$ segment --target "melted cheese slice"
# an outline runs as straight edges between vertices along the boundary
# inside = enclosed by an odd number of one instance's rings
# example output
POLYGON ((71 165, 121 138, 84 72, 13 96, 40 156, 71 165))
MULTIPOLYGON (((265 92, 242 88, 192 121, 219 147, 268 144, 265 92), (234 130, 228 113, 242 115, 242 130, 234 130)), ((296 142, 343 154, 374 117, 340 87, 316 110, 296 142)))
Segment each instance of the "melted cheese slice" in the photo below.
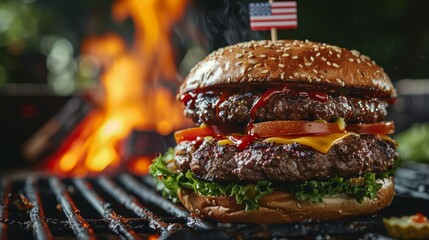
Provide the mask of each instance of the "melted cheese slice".
MULTIPOLYGON (((296 143, 304 145, 311 147, 316 150, 325 154, 326 154, 335 143, 351 135, 359 135, 355 133, 349 132, 347 133, 338 133, 316 136, 291 137, 284 136, 280 137, 275 137, 267 138, 262 141, 267 142, 273 142, 283 144, 291 144, 296 143)), ((217 145, 224 145, 235 144, 229 139, 218 140, 217 145)))
POLYGON ((354 133, 349 132, 347 133, 336 133, 324 135, 316 136, 291 137, 273 137, 265 139, 264 142, 272 142, 284 144, 289 144, 296 143, 308 146, 322 153, 326 154, 335 143, 351 135, 358 135, 354 133))

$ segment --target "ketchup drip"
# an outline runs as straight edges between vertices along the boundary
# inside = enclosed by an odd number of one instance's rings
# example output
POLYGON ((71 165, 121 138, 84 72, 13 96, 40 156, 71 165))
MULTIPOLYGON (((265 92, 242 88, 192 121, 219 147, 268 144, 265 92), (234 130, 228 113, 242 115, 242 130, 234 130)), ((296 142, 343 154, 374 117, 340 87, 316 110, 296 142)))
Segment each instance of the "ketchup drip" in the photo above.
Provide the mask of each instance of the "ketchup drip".
POLYGON ((261 95, 261 97, 255 101, 250 110, 250 119, 246 127, 246 133, 249 134, 253 134, 252 132, 253 124, 255 120, 256 115, 256 111, 261 107, 265 106, 270 100, 270 99, 276 95, 280 94, 289 93, 291 90, 286 86, 279 90, 277 89, 270 89, 261 95))
POLYGON ((185 104, 183 105, 188 105, 188 102, 190 102, 190 103, 193 108, 193 106, 195 102, 196 97, 197 99, 198 92, 191 92, 184 94, 180 96, 179 100, 185 104))
POLYGON ((228 97, 232 95, 232 92, 230 91, 222 91, 221 95, 217 101, 216 100, 215 106, 216 116, 219 116, 219 107, 221 103, 225 101, 228 97))

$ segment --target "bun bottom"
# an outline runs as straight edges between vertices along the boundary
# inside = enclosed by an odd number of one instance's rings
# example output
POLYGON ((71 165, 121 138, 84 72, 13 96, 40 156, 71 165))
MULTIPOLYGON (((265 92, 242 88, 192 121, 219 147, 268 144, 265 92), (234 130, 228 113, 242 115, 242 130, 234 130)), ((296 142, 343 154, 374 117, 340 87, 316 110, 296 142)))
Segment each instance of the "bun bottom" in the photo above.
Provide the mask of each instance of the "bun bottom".
POLYGON ((337 220, 350 217, 374 213, 388 206, 392 201, 394 194, 394 190, 393 177, 378 180, 383 184, 381 189, 377 193, 377 197, 372 200, 365 198, 362 203, 357 202, 354 198, 342 195, 336 195, 323 198, 321 203, 315 203, 308 201, 297 200, 291 194, 280 191, 276 191, 259 199, 260 206, 258 210, 251 210, 245 211, 244 206, 237 204, 234 197, 216 197, 204 196, 187 189, 180 188, 179 192, 179 196, 182 203, 189 211, 201 217, 210 218, 221 222, 240 223, 259 223, 263 224, 282 223, 300 222, 308 220, 313 220, 317 221, 324 220, 337 220))

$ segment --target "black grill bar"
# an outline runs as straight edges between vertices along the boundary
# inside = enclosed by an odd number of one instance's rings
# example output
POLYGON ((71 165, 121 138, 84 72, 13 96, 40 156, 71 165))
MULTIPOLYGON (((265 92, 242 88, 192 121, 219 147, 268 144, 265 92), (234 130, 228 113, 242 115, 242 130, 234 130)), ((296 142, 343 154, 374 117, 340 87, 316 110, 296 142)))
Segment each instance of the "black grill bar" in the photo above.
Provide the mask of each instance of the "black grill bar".
POLYGON ((179 229, 181 228, 181 225, 177 223, 171 224, 166 223, 159 218, 141 204, 136 198, 132 196, 127 193, 115 183, 110 179, 104 176, 97 178, 97 183, 117 201, 119 202, 127 208, 132 211, 138 216, 148 221, 151 228, 159 232, 163 235, 167 233, 168 231, 172 231, 174 228, 179 229))
POLYGON ((123 239, 141 239, 125 222, 123 218, 117 214, 111 207, 111 204, 104 201, 93 189, 91 184, 85 180, 77 178, 72 180, 75 185, 86 199, 99 213, 103 218, 109 221, 109 227, 114 233, 118 235, 123 239))
POLYGON ((96 238, 94 233, 87 222, 81 217, 80 212, 76 207, 74 203, 66 189, 63 183, 56 177, 51 177, 49 180, 49 184, 57 200, 60 204, 62 208, 64 213, 69 221, 71 229, 72 229, 77 239, 89 239, 91 240, 96 238))
POLYGON ((26 196, 32 205, 30 212, 30 218, 33 224, 33 235, 35 239, 46 240, 53 239, 52 235, 48 226, 45 220, 45 217, 40 197, 40 193, 38 189, 38 185, 37 183, 38 179, 35 177, 27 177, 24 188, 26 196))
POLYGON ((9 204, 9 200, 8 196, 11 191, 11 186, 8 180, 3 180, 2 182, 1 180, 0 193, 0 240, 4 240, 8 239, 8 227, 7 223, 4 222, 9 216, 8 208, 9 204))
POLYGON ((188 212, 183 210, 179 208, 174 204, 168 200, 165 199, 151 189, 136 181, 133 177, 128 174, 120 174, 119 179, 126 189, 132 192, 138 196, 146 202, 150 203, 155 204, 165 211, 179 218, 183 219, 188 227, 195 229, 208 229, 213 228, 210 224, 203 221, 197 218, 191 217, 188 212))

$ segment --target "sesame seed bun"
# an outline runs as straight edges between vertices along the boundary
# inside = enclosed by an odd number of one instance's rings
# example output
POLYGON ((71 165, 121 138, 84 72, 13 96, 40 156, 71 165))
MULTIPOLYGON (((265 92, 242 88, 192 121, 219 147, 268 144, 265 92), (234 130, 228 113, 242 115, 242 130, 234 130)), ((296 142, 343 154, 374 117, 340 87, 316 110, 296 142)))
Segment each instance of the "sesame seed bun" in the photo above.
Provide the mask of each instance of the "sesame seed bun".
POLYGON ((242 223, 257 223, 266 224, 281 223, 300 222, 308 220, 320 221, 321 220, 333 220, 344 219, 350 217, 375 213, 390 204, 394 195, 394 187, 392 177, 378 180, 383 182, 382 188, 377 193, 377 197, 372 200, 366 198, 360 203, 354 199, 343 195, 336 195, 323 198, 322 203, 313 203, 309 201, 304 201, 298 200, 288 193, 280 191, 276 191, 259 199, 260 207, 258 210, 253 210, 245 211, 244 206, 237 204, 234 197, 213 197, 200 195, 190 190, 181 188, 179 191, 179 196, 184 206, 190 211, 199 216, 214 219, 221 222, 242 223))
POLYGON ((354 50, 350 50, 326 44, 307 41, 287 40, 271 41, 266 40, 241 43, 219 49, 208 56, 196 65, 189 73, 181 87, 178 96, 197 89, 237 85, 244 83, 248 84, 287 83, 301 84, 304 88, 308 85, 336 89, 342 88, 349 89, 358 93, 369 92, 375 96, 390 98, 396 97, 396 92, 389 78, 385 73, 383 69, 368 57, 354 50))

